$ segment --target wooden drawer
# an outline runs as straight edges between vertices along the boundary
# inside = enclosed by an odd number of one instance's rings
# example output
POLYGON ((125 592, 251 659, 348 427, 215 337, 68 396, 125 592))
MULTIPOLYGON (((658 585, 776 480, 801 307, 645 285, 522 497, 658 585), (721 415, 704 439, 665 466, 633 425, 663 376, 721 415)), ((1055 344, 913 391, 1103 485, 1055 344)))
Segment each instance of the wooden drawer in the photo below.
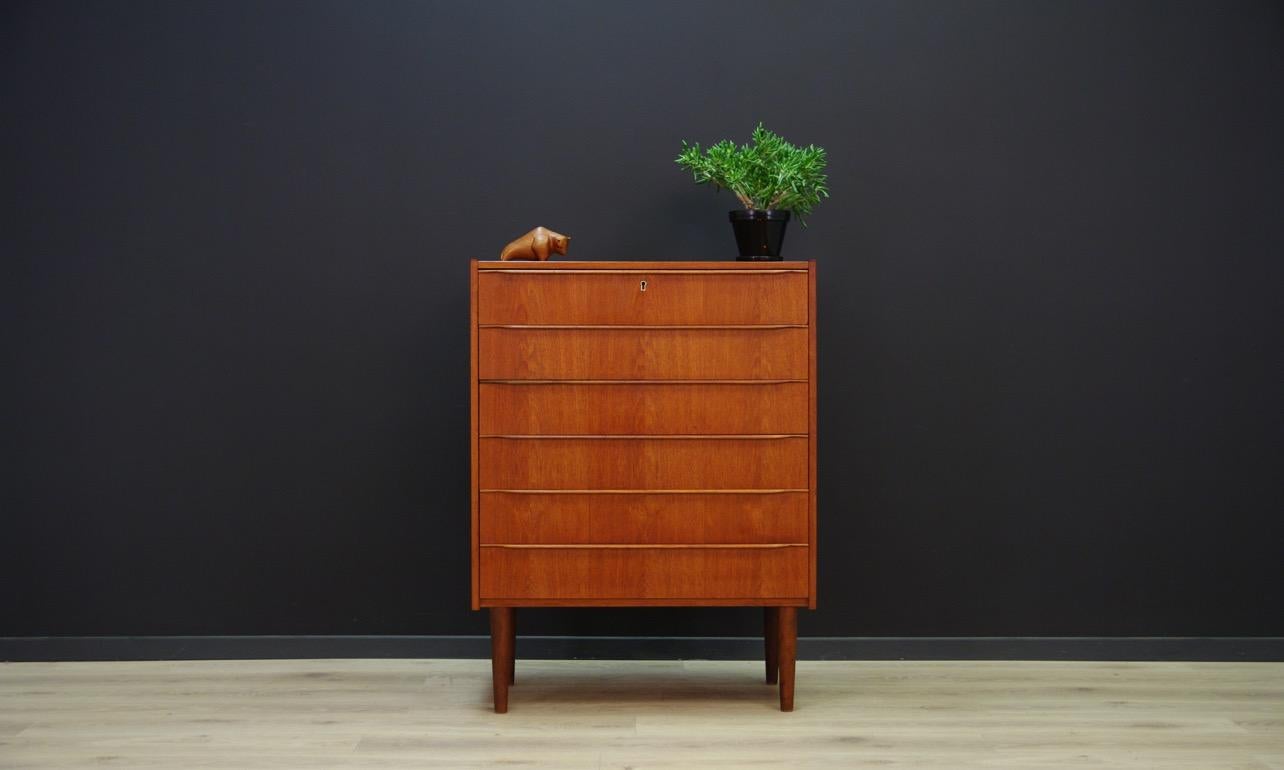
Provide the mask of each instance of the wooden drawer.
POLYGON ((478 302, 479 324, 695 324, 700 325, 771 324, 807 324, 807 274, 803 271, 775 271, 758 269, 741 273, 723 270, 702 272, 628 271, 554 272, 516 269, 509 272, 488 269, 479 275, 478 302))
POLYGON ((719 548, 715 547, 565 548, 535 546, 480 546, 480 593, 482 600, 529 599, 713 599, 760 599, 800 598, 808 596, 808 548, 804 546, 719 548))
POLYGON ((671 489, 690 490, 713 489, 807 489, 809 482, 807 437, 761 438, 570 438, 491 438, 479 439, 479 482, 481 489, 571 489, 575 490, 628 489, 671 489))
POLYGON ((610 383, 588 384, 550 383, 482 383, 479 388, 479 420, 481 435, 512 434, 672 434, 802 433, 808 432, 808 386, 806 382, 762 383, 742 384, 610 383))
POLYGON ((479 378, 486 379, 806 379, 808 375, 808 332, 807 328, 745 329, 544 329, 483 328, 478 331, 479 378))
POLYGON ((693 494, 510 493, 486 492, 480 498, 480 540, 482 544, 553 544, 806 543, 808 539, 808 496, 806 492, 767 493, 693 494))

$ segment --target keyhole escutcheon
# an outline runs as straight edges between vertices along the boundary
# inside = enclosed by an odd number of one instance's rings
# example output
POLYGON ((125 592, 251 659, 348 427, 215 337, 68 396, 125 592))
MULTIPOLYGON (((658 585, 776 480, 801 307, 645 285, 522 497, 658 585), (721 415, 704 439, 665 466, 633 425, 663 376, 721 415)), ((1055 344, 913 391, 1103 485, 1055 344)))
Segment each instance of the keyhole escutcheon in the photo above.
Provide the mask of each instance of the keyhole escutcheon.
POLYGON ((645 280, 641 280, 639 288, 641 292, 645 292, 647 290, 648 282, 645 280))

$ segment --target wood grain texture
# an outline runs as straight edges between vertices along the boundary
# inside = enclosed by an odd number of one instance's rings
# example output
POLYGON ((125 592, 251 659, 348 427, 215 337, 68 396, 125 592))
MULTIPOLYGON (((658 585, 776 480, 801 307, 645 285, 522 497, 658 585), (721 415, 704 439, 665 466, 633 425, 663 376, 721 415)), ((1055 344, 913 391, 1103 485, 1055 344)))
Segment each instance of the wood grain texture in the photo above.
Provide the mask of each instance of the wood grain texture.
POLYGON ((615 260, 558 260, 550 262, 528 263, 516 263, 493 260, 478 260, 479 269, 483 271, 511 272, 517 270, 564 272, 577 272, 585 270, 600 271, 636 271, 649 273, 659 271, 671 272, 694 271, 704 272, 713 271, 733 273, 771 273, 804 271, 808 269, 808 261, 782 261, 767 263, 749 263, 741 261, 689 261, 656 259, 643 261, 615 260))
MULTIPOLYGON (((473 304, 475 502, 473 526, 474 606, 510 610, 516 606, 763 605, 767 678, 779 680, 781 709, 793 709, 793 661, 797 606, 815 606, 816 334, 815 264, 810 263, 659 263, 477 264, 473 304)), ((499 640, 495 648, 495 704, 498 711, 514 666, 511 645, 499 640)), ((511 634, 511 625, 499 623, 496 633, 511 634)))
POLYGON ((661 440, 631 437, 616 439, 525 439, 481 438, 479 444, 482 489, 697 489, 808 488, 808 443, 806 438, 661 440))
POLYGON ((778 680, 780 711, 793 712, 795 703, 795 680, 797 643, 796 634, 797 611, 795 607, 783 606, 778 608, 775 626, 777 633, 778 643, 775 651, 778 665, 778 680))
POLYGON ((746 379, 689 378, 681 379, 648 378, 644 379, 584 379, 580 378, 534 379, 519 378, 515 379, 493 378, 481 379, 481 383, 527 386, 568 384, 573 385, 659 385, 664 384, 761 385, 808 382, 804 379, 766 379, 762 378, 746 379))
POLYGON ((800 328, 740 330, 655 329, 649 330, 479 328, 479 377, 489 379, 805 379, 808 375, 808 330, 800 328))
POLYGON ((667 273, 657 270, 638 274, 591 272, 572 274, 517 272, 491 272, 480 276, 479 293, 480 309, 479 324, 629 324, 652 325, 677 324, 717 325, 722 324, 807 324, 807 274, 798 272, 771 273, 750 271, 743 273, 667 273))
POLYGON ((482 488, 481 493, 497 493, 535 495, 574 495, 578 494, 593 495, 632 495, 700 494, 704 495, 725 494, 745 495, 768 494, 784 494, 794 492, 809 492, 806 488, 756 489, 488 489, 482 488))
POLYGON ((482 546, 481 595, 487 600, 558 598, 601 599, 622 598, 645 599, 683 599, 775 597, 805 597, 807 589, 807 548, 795 546, 772 548, 725 548, 711 547, 675 549, 571 548, 514 548, 482 546))
POLYGON ((507 244, 500 254, 500 261, 529 260, 547 261, 552 254, 566 255, 570 237, 539 226, 507 244))
POLYGON ((492 647, 492 678, 493 708, 496 713, 506 713, 508 709, 508 689, 513 680, 515 630, 513 626, 514 612, 511 607, 496 607, 489 610, 492 647))
POLYGON ((518 766, 532 770, 673 770, 696 767, 780 770, 884 767, 918 770, 1023 770, 1079 767, 1118 770, 1280 770, 1284 765, 1284 663, 1214 663, 797 661, 795 713, 779 714, 777 689, 762 684, 762 661, 521 661, 522 681, 509 692, 510 714, 493 714, 491 664, 484 660, 331 659, 20 663, 0 663, 0 766, 28 770, 65 770, 99 766, 162 770, 314 770, 318 768, 473 768, 518 766))
POLYGON ((528 607, 701 607, 743 607, 792 606, 806 608, 808 598, 770 597, 720 598, 715 597, 654 599, 650 598, 584 598, 548 597, 524 599, 511 597, 500 599, 480 599, 480 605, 484 608, 495 606, 528 607))
POLYGON ((817 498, 818 482, 818 344, 817 309, 817 268, 815 259, 808 263, 808 376, 809 398, 809 426, 808 469, 810 493, 809 510, 809 535, 808 542, 812 545, 809 570, 809 609, 815 609, 817 605, 818 559, 818 502, 817 498))
POLYGON ((562 494, 540 495, 483 492, 480 505, 480 542, 484 544, 507 543, 649 543, 761 543, 808 542, 808 501, 806 492, 768 495, 746 494, 562 494))
POLYGON ((732 434, 809 433, 809 390, 806 382, 761 384, 557 384, 521 385, 486 383, 480 384, 481 415, 480 430, 483 435, 512 434, 732 434))

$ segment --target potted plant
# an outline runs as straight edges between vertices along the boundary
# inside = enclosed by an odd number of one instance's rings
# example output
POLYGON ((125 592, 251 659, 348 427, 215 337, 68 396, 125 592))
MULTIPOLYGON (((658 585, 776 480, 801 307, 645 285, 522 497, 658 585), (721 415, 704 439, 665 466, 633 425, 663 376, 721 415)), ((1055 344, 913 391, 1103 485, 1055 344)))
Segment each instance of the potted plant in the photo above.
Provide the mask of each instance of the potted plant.
POLYGON ((726 188, 734 193, 745 209, 730 211, 730 217, 742 260, 779 260, 785 229, 792 211, 805 229, 806 218, 821 199, 829 197, 825 170, 827 159, 825 150, 816 146, 798 147, 766 129, 760 122, 752 134, 751 143, 740 146, 729 140, 720 141, 702 152, 700 145, 683 142, 683 149, 675 162, 690 171, 698 184, 712 183, 716 189, 726 188))

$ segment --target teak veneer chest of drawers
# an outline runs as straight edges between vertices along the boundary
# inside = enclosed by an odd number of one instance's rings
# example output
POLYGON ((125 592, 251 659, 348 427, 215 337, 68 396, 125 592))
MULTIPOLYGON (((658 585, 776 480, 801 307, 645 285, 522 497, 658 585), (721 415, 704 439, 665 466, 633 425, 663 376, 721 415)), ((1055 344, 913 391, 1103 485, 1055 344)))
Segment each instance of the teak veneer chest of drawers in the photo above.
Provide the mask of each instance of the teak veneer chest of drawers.
POLYGON ((814 262, 487 262, 471 261, 471 603, 490 610, 495 711, 505 712, 514 669, 514 608, 549 606, 763 606, 767 681, 779 682, 781 709, 792 710, 797 607, 816 607, 816 315, 814 262))

